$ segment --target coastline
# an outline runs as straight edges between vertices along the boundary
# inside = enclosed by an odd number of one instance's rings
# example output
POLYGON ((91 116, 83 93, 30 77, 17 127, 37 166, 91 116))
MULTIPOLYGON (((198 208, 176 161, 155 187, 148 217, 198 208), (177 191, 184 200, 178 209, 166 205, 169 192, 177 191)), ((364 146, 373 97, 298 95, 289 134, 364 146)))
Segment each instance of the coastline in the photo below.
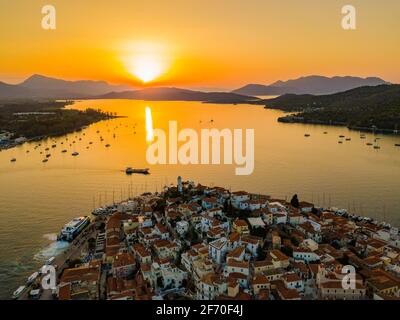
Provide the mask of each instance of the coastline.
POLYGON ((276 121, 283 123, 289 123, 312 124, 319 125, 336 126, 345 127, 351 130, 364 132, 375 133, 390 135, 400 135, 400 130, 387 129, 373 128, 353 126, 350 126, 348 123, 335 121, 310 120, 294 115, 287 115, 289 116, 279 117, 276 121))
POLYGON ((123 118, 124 116, 113 115, 89 108, 83 111, 77 111, 73 109, 67 109, 66 106, 73 104, 75 101, 66 100, 64 101, 59 100, 46 103, 38 102, 31 102, 18 104, 17 102, 14 107, 18 110, 12 110, 14 104, 9 104, 5 105, 9 110, 5 114, 13 119, 17 118, 21 118, 25 121, 36 122, 29 126, 25 126, 27 129, 19 129, 18 133, 9 130, 9 128, 2 128, 2 136, 0 140, 0 151, 10 149, 31 142, 41 141, 48 138, 64 136, 64 135, 81 131, 90 125, 101 121, 119 118, 123 118), (80 126, 75 126, 74 124, 69 127, 65 123, 62 129, 52 128, 46 128, 51 132, 30 137, 26 137, 25 131, 30 127, 35 125, 37 121, 36 117, 44 117, 48 124, 53 122, 52 117, 56 117, 56 120, 63 122, 67 121, 65 116, 66 114, 75 117, 71 121, 79 121, 81 122, 80 126), (20 110, 26 107, 27 106, 27 112, 14 112, 20 110), (44 107, 40 104, 45 104, 45 109, 44 107), (49 110, 48 103, 51 106, 49 110))

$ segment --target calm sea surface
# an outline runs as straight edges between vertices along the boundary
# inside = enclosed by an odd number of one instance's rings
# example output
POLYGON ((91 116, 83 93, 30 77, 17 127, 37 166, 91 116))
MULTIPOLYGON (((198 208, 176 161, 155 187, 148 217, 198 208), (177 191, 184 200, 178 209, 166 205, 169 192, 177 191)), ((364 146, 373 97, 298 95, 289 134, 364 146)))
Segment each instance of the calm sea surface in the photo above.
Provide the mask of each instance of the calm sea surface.
POLYGON ((360 133, 345 128, 297 124, 283 124, 276 121, 283 113, 279 111, 267 110, 259 106, 239 106, 204 104, 196 102, 152 102, 121 100, 78 101, 71 108, 83 109, 92 107, 114 112, 127 117, 97 123, 80 132, 41 142, 41 147, 33 148, 39 143, 29 143, 0 153, 0 298, 9 298, 11 293, 50 256, 63 248, 53 240, 61 227, 73 217, 89 214, 93 207, 146 191, 161 190, 162 186, 175 182, 178 175, 203 184, 214 184, 237 190, 245 190, 289 199, 296 192, 301 200, 311 201, 322 206, 335 206, 400 226, 400 147, 395 147, 394 143, 400 143, 400 137, 368 134, 366 139, 360 139, 360 133), (197 130, 204 128, 255 128, 255 170, 251 176, 235 176, 235 165, 148 165, 145 156, 147 145, 146 140, 145 107, 151 107, 154 128, 168 129, 168 120, 177 120, 179 129, 190 128, 197 130), (152 173, 147 176, 137 175, 127 176, 124 171, 127 166, 140 168, 149 167, 152 173), (367 146, 366 142, 374 142, 377 137, 380 150, 367 146), (42 163, 46 153, 45 148, 50 148, 51 157, 47 163, 42 163), (339 135, 344 135, 352 140, 338 144, 339 135), (80 152, 77 157, 70 156, 73 151, 80 152), (14 157, 18 160, 14 164, 9 161, 14 157), (306 139, 305 133, 312 135, 306 139))

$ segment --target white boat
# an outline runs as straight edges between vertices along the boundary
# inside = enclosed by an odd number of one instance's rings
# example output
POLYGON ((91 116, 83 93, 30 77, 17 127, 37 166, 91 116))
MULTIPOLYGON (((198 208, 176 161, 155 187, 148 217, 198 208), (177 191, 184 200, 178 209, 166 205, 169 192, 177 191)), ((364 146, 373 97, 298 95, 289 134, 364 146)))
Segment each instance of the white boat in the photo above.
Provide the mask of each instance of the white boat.
POLYGON ((23 292, 26 288, 25 286, 21 286, 16 290, 14 291, 13 296, 14 299, 18 299, 23 292))
POLYGON ((82 230, 90 224, 90 219, 87 215, 83 217, 79 217, 75 218, 66 224, 62 229, 59 236, 58 235, 58 240, 71 241, 77 237, 82 231, 82 230))
POLYGON ((35 290, 31 290, 29 294, 29 297, 32 299, 36 300, 40 298, 41 294, 41 290, 39 289, 33 289, 35 290))
POLYGON ((45 263, 45 265, 52 265, 55 260, 55 257, 52 257, 48 259, 45 263))
POLYGON ((95 216, 107 215, 110 212, 106 209, 108 208, 104 208, 100 207, 101 208, 97 208, 92 211, 92 214, 95 216))
POLYGON ((37 272, 33 273, 32 275, 28 277, 27 282, 28 285, 32 284, 38 277, 39 275, 39 273, 37 272))

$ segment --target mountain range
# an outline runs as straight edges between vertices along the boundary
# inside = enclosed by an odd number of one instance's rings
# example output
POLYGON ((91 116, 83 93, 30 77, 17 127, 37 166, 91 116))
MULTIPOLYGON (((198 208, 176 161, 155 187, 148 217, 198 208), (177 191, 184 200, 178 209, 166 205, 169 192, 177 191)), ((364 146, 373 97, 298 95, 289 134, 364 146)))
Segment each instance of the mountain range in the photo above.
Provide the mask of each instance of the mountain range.
POLYGON ((80 80, 82 81, 69 81, 57 79, 35 74, 19 84, 13 85, 0 82, 0 99, 4 100, 21 99, 123 99, 146 100, 162 100, 201 101, 227 103, 236 103, 258 100, 253 96, 272 95, 281 95, 289 93, 298 94, 327 94, 345 91, 354 88, 364 86, 374 86, 389 83, 379 78, 337 77, 330 78, 321 76, 310 76, 288 81, 278 81, 268 86, 257 84, 250 84, 231 92, 205 92, 201 91, 167 87, 149 88, 135 90, 128 86, 118 85, 112 85, 102 81, 80 80))
POLYGON ((39 98, 50 99, 48 98, 61 99, 84 98, 104 94, 113 91, 124 91, 131 88, 127 86, 115 85, 111 85, 104 81, 93 81, 89 80, 73 81, 69 81, 57 79, 35 74, 30 77, 21 83, 14 85, 7 84, 3 82, 0 82, 0 99, 32 99, 39 98))
POLYGON ((336 76, 331 78, 322 76, 308 76, 304 77, 301 77, 297 79, 285 81, 278 81, 269 85, 255 84, 250 84, 232 91, 234 93, 253 96, 284 95, 282 94, 315 94, 313 95, 330 94, 345 91, 359 87, 366 86, 374 86, 386 84, 391 84, 381 79, 376 77, 363 78, 347 76, 343 77, 336 76))

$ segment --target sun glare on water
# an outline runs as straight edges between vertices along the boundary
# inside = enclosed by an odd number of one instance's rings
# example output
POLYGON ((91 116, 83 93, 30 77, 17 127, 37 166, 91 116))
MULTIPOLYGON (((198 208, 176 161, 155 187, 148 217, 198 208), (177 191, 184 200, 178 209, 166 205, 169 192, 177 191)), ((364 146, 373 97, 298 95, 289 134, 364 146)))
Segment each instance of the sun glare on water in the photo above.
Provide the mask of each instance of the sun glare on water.
POLYGON ((154 140, 153 127, 152 116, 150 107, 146 106, 145 113, 146 111, 146 140, 147 142, 151 142, 154 140))

